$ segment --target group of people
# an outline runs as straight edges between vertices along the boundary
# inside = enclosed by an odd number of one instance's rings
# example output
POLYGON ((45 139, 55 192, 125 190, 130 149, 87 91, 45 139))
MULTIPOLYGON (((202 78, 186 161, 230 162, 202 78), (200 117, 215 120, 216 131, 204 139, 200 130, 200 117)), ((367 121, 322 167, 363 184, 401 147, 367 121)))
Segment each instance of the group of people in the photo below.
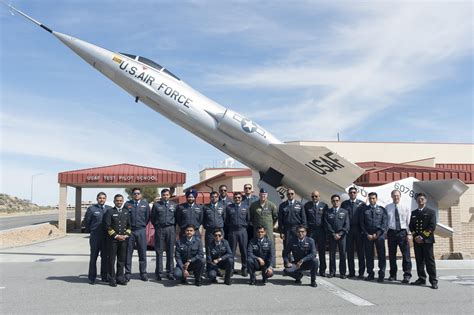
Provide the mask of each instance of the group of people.
POLYGON ((261 271, 263 285, 273 276, 275 265, 275 241, 273 234, 275 226, 283 242, 282 258, 284 265, 283 274, 295 278, 295 283, 300 284, 304 271, 310 271, 310 286, 317 287, 316 275, 329 278, 336 276, 336 249, 339 254, 339 278, 374 280, 374 247, 377 253, 379 271, 377 280, 382 283, 385 279, 386 260, 384 239, 388 240, 390 271, 389 281, 395 281, 397 276, 396 254, 399 247, 402 254, 403 283, 409 283, 411 276, 410 241, 413 237, 417 267, 418 279, 410 284, 421 285, 426 284, 425 264, 432 288, 437 289, 436 271, 433 251, 434 233, 436 222, 435 211, 426 207, 426 196, 422 194, 417 195, 418 208, 412 211, 400 204, 401 193, 397 190, 391 192, 393 202, 385 207, 377 205, 377 194, 373 192, 368 195, 368 204, 358 199, 356 187, 349 188, 349 199, 341 203, 341 197, 336 194, 331 197, 331 207, 321 201, 319 191, 314 191, 311 195, 312 200, 303 204, 297 200, 294 189, 288 189, 286 195, 287 199, 278 206, 268 200, 268 192, 262 188, 258 197, 252 194, 252 185, 245 183, 243 192, 234 192, 232 199, 228 197, 226 185, 221 185, 218 192, 210 192, 210 203, 203 205, 196 204, 197 191, 193 189, 186 190, 186 202, 179 205, 170 200, 170 191, 166 189, 161 190, 161 198, 151 206, 143 199, 139 188, 132 189, 132 199, 124 203, 124 197, 119 194, 114 196, 114 207, 105 206, 106 195, 102 192, 97 195, 97 204, 88 208, 85 217, 86 230, 90 232, 90 244, 91 252, 88 277, 91 284, 95 283, 97 275, 96 260, 101 255, 101 280, 108 281, 111 286, 126 285, 131 276, 133 250, 138 249, 140 279, 148 282, 146 251, 147 247, 146 226, 150 221, 155 228, 156 280, 161 281, 164 273, 168 279, 187 283, 191 270, 197 286, 201 285, 204 272, 211 283, 217 283, 217 276, 223 276, 225 285, 232 285, 237 246, 239 250, 242 268, 240 272, 243 277, 250 276, 249 285, 256 285, 256 272, 261 271), (326 246, 329 242, 329 273, 326 273, 326 246), (355 268, 355 252, 358 259, 358 277, 355 268), (166 253, 166 266, 163 266, 163 253, 166 253), (201 237, 201 226, 205 232, 201 237))

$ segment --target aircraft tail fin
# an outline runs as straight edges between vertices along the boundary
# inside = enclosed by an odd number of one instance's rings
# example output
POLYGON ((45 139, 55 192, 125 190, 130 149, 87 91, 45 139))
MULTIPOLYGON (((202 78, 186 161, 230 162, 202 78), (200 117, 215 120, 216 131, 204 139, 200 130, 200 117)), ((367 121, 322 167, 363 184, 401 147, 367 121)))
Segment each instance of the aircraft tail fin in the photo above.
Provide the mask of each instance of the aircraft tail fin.
POLYGON ((468 188, 468 186, 458 179, 452 179, 450 180, 442 180, 424 181, 420 181, 414 182, 415 191, 423 191, 429 194, 430 199, 436 202, 440 209, 446 209, 456 204, 461 196, 468 188))

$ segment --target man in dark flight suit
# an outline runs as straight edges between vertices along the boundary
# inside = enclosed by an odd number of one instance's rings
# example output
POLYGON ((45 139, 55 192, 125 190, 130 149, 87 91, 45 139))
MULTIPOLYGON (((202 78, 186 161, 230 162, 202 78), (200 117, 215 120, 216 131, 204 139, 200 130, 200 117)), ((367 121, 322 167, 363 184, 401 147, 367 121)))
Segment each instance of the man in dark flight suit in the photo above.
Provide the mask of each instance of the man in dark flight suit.
POLYGON ((297 237, 288 242, 288 246, 284 251, 283 256, 285 268, 283 271, 285 275, 288 275, 295 278, 295 284, 301 284, 301 279, 303 275, 302 271, 306 270, 310 270, 311 276, 311 280, 310 284, 312 287, 316 287, 316 274, 318 267, 318 261, 316 257, 316 249, 314 240, 310 237, 306 237, 306 229, 303 225, 297 228, 297 237), (293 258, 293 263, 290 262, 291 255, 293 258))
POLYGON ((387 224, 388 216, 385 208, 377 205, 377 195, 374 191, 368 194, 370 204, 365 206, 361 215, 360 225, 362 233, 365 235, 364 243, 368 277, 364 279, 368 281, 374 280, 374 247, 376 248, 377 254, 379 271, 378 272, 378 282, 383 282, 384 280, 386 265, 385 242, 385 234, 387 231, 387 224))
POLYGON ((340 207, 340 195, 333 195, 331 198, 332 207, 326 213, 324 218, 327 235, 330 243, 330 271, 328 277, 334 277, 336 272, 336 246, 338 247, 339 253, 339 271, 341 280, 346 278, 346 236, 349 230, 349 215, 346 209, 340 207))
POLYGON ((177 206, 174 202, 170 201, 170 189, 163 189, 161 192, 161 200, 154 203, 151 213, 151 221, 155 229, 155 243, 156 261, 155 276, 158 281, 162 280, 160 273, 163 273, 163 251, 166 251, 166 270, 168 279, 174 280, 173 271, 173 267, 174 247, 176 240, 176 216, 177 206))
POLYGON ((227 285, 231 285, 232 268, 233 264, 234 256, 227 240, 223 239, 223 231, 219 228, 215 228, 213 235, 214 239, 210 241, 206 254, 207 258, 206 261, 207 269, 207 273, 208 279, 210 279, 212 283, 217 283, 217 276, 219 269, 225 269, 225 278, 224 283, 227 285))
POLYGON ((125 267, 125 277, 126 281, 129 281, 131 276, 133 251, 135 246, 137 247, 139 259, 139 263, 140 279, 143 281, 148 281, 147 270, 146 272, 147 265, 146 250, 147 250, 146 227, 149 221, 150 213, 150 208, 148 202, 142 198, 141 191, 138 187, 132 190, 132 197, 133 199, 126 202, 125 207, 129 210, 132 231, 131 235, 128 239, 127 254, 127 259, 125 267))
POLYGON ((351 187, 348 192, 349 194, 349 199, 342 202, 341 207, 346 209, 348 211, 350 220, 350 229, 346 239, 346 245, 347 261, 349 272, 348 278, 351 279, 356 277, 355 268, 355 252, 357 252, 358 264, 358 279, 364 279, 365 267, 364 237, 362 234, 360 228, 360 221, 361 211, 365 203, 357 198, 357 188, 351 187))
POLYGON ((107 195, 103 192, 99 192, 97 195, 97 203, 89 207, 86 212, 84 219, 84 224, 87 232, 90 232, 90 238, 89 242, 90 246, 90 256, 88 276, 89 282, 90 284, 94 284, 97 276, 97 268, 96 264, 99 253, 101 257, 101 263, 100 272, 102 281, 107 281, 108 255, 106 240, 106 231, 103 219, 105 214, 111 207, 106 205, 105 204, 107 195))
POLYGON ((327 212, 328 208, 327 204, 321 201, 320 200, 320 193, 317 191, 313 191, 311 195, 312 201, 308 201, 304 206, 307 220, 308 228, 308 235, 315 241, 318 253, 319 259, 319 275, 325 278, 326 262, 326 241, 327 241, 325 229, 324 218, 324 214, 327 212))
POLYGON ((195 278, 195 286, 201 286, 202 273, 204 268, 205 261, 201 242, 200 238, 195 235, 195 228, 191 223, 184 228, 184 235, 176 243, 175 253, 176 267, 174 271, 176 279, 181 280, 181 284, 187 284, 187 279, 189 276, 189 270, 192 270, 195 278))

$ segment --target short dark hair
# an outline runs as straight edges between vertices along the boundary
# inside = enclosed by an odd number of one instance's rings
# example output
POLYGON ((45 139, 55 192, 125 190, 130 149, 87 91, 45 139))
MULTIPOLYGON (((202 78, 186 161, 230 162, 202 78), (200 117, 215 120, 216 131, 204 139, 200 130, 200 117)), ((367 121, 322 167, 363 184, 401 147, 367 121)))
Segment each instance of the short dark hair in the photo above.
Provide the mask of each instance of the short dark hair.
POLYGON ((306 227, 304 225, 300 225, 296 228, 296 232, 297 231, 301 229, 305 229, 303 230, 307 231, 306 227))
POLYGON ((216 233, 220 232, 222 235, 222 229, 220 228, 215 228, 213 231, 213 235, 216 233))
POLYGON ((419 193, 417 194, 416 195, 416 199, 420 198, 418 197, 423 197, 427 198, 427 197, 425 193, 419 193))
POLYGON ((220 189, 224 187, 226 188, 228 187, 224 184, 223 184, 219 186, 219 190, 220 189))
POLYGON ((332 202, 333 198, 337 197, 340 201, 340 196, 337 194, 335 194, 331 196, 331 200, 332 202))
POLYGON ((214 195, 218 195, 218 192, 216 191, 211 191, 210 194, 210 196, 214 195))
POLYGON ((137 187, 136 187, 132 189, 132 193, 133 193, 138 190, 140 193, 141 191, 141 189, 137 187))
POLYGON ((168 192, 170 192, 170 189, 166 188, 165 188, 161 190, 161 194, 168 192))
POLYGON ((196 230, 196 228, 193 224, 190 224, 186 225, 184 230, 187 230, 189 228, 193 228, 191 229, 196 230))
POLYGON ((101 192, 98 193, 96 197, 97 198, 98 198, 102 195, 106 197, 107 197, 106 193, 101 191, 101 192))
POLYGON ((233 195, 234 197, 240 195, 238 196, 242 196, 242 193, 238 191, 236 192, 234 192, 233 195))
POLYGON ((257 225, 256 227, 256 231, 257 230, 263 229, 266 230, 265 226, 261 225, 257 225))
POLYGON ((117 194, 114 196, 114 200, 116 200, 116 198, 122 197, 123 199, 123 195, 121 194, 117 194))
POLYGON ((377 198, 378 198, 378 196, 376 192, 370 192, 368 195, 369 197, 374 196, 377 198))
POLYGON ((355 187, 353 186, 349 188, 348 192, 354 191, 354 189, 357 193, 358 189, 355 187))

